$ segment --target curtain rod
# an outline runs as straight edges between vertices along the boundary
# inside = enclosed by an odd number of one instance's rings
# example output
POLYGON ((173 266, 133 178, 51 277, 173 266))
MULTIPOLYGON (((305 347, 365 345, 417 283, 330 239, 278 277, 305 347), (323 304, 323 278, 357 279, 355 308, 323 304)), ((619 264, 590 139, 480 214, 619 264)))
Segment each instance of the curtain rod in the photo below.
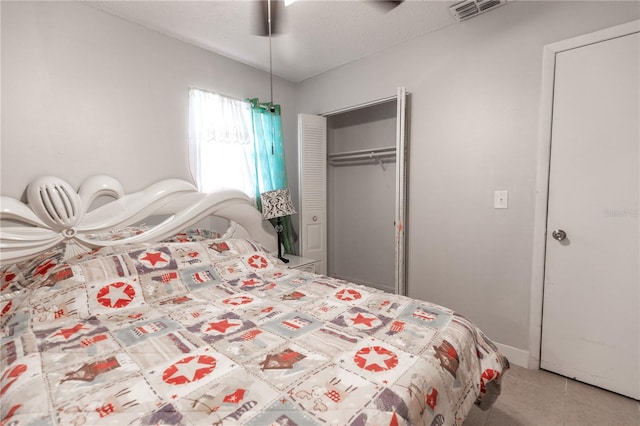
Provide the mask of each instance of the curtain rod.
MULTIPOLYGON (((251 99, 256 99, 259 101, 259 98, 246 98, 242 99, 231 96, 224 94, 205 89, 202 89, 198 87, 190 86, 189 89, 192 90, 196 90, 220 96, 237 101, 246 103, 250 103, 251 99)), ((257 106, 261 109, 270 111, 271 102, 262 102, 258 102, 257 106)), ((281 108, 277 103, 272 105, 278 110, 281 108)))
POLYGON ((202 89, 198 87, 192 86, 190 86, 189 89, 199 90, 200 91, 210 93, 216 95, 221 96, 238 101, 245 102, 247 102, 247 99, 241 99, 234 97, 236 96, 231 96, 221 93, 206 89, 202 89))

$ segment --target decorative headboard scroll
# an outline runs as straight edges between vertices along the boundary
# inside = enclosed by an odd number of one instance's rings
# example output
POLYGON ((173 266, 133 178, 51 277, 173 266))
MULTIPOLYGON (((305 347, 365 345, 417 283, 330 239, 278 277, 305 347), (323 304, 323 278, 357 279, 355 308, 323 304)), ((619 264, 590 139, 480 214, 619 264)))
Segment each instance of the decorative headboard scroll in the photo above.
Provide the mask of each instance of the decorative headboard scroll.
POLYGON ((270 250, 277 250, 276 234, 273 228, 254 207, 248 197, 240 191, 228 190, 212 193, 201 193, 189 182, 178 179, 168 179, 153 184, 138 192, 125 194, 122 185, 112 177, 104 175, 96 175, 85 180, 77 191, 65 181, 57 177, 45 176, 35 180, 28 187, 26 192, 27 204, 14 198, 2 196, 0 200, 0 221, 10 220, 12 225, 0 227, 0 263, 5 264, 30 258, 64 241, 67 247, 66 257, 85 252, 98 247, 135 242, 153 242, 162 240, 194 224, 208 216, 218 216, 230 221, 231 225, 225 237, 250 237, 270 250), (159 215, 167 216, 162 222, 137 235, 115 241, 103 241, 91 237, 93 235, 132 225, 150 217, 159 215), (104 195, 115 199, 90 211, 95 200, 104 195))

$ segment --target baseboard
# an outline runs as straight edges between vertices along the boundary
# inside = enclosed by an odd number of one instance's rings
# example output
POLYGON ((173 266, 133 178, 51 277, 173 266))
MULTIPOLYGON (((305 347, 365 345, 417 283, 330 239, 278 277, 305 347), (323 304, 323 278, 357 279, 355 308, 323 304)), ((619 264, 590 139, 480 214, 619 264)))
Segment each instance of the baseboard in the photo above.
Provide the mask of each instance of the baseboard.
POLYGON ((502 354, 506 356, 511 364, 517 365, 526 368, 530 368, 528 367, 529 359, 529 352, 521 349, 516 348, 500 343, 496 343, 496 345, 502 354))

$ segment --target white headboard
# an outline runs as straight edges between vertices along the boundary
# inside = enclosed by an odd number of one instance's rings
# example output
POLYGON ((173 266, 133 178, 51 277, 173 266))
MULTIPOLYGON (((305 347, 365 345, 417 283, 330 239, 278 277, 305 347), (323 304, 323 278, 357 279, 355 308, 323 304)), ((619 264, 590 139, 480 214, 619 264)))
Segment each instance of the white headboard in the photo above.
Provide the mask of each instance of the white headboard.
POLYGON ((65 181, 57 177, 45 176, 37 179, 29 184, 26 191, 27 204, 10 197, 0 196, 0 220, 3 224, 0 228, 0 263, 5 264, 27 259, 45 251, 61 242, 65 242, 67 246, 67 257, 105 246, 137 242, 156 242, 171 236, 209 216, 217 216, 231 221, 225 237, 252 238, 270 251, 277 250, 277 237, 272 225, 265 220, 246 195, 240 191, 228 190, 212 193, 201 193, 189 182, 178 179, 168 179, 153 184, 138 192, 125 194, 122 185, 115 178, 104 175, 96 175, 85 180, 77 191, 65 181), (154 216, 164 216, 162 222, 137 235, 115 241, 102 241, 91 238, 91 234, 103 233, 135 224, 154 216), (91 210, 96 199, 106 196, 113 199, 91 210))

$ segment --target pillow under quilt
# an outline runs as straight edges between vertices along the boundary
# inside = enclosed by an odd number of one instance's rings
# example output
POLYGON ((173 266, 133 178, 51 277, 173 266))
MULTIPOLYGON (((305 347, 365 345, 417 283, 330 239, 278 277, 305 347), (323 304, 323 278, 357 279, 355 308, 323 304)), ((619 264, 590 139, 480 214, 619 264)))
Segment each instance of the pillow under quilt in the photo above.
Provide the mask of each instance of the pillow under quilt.
MULTIPOLYGON (((34 258, 14 264, 7 265, 0 268, 0 300, 10 298, 12 293, 40 284, 49 277, 57 265, 64 261, 65 243, 60 243, 40 254, 34 258)), ((198 228, 189 228, 163 240, 162 242, 195 242, 220 238, 221 234, 216 231, 198 228)), ((86 235, 90 238, 99 241, 117 241, 135 236, 151 228, 145 224, 140 224, 101 233, 86 235)))

